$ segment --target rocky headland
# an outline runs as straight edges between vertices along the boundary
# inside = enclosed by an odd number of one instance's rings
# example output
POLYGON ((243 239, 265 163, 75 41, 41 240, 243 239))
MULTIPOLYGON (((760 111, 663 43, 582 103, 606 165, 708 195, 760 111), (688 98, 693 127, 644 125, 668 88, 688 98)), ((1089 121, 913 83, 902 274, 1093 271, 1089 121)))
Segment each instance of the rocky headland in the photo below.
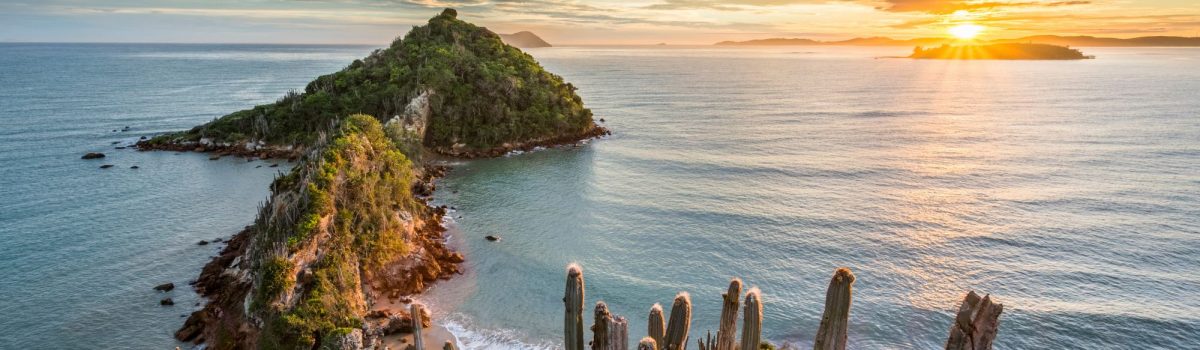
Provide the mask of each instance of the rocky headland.
POLYGON ((203 345, 208 349, 383 349, 386 337, 429 326, 428 315, 411 315, 406 308, 389 309, 385 306, 403 304, 435 282, 459 274, 464 256, 447 248, 441 223, 447 209, 429 204, 435 180, 449 170, 432 159, 442 157, 494 157, 516 150, 575 143, 609 133, 596 123, 571 84, 546 71, 529 55, 503 42, 497 34, 458 19, 456 10, 448 9, 389 45, 333 74, 318 77, 301 92, 291 92, 274 103, 236 112, 186 131, 139 141, 138 150, 191 151, 259 158, 287 158, 297 161, 294 168, 276 178, 255 222, 227 241, 221 253, 206 265, 192 285, 209 302, 190 316, 175 335, 179 340, 203 345))

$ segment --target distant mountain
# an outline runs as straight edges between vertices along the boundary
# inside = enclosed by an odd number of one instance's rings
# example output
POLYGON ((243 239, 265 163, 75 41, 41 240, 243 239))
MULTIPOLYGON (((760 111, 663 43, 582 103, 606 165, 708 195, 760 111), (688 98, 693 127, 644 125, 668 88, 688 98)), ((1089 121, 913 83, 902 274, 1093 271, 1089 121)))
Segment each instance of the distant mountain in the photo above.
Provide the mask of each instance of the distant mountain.
POLYGON ((500 38, 507 44, 520 48, 532 48, 551 47, 553 46, 532 32, 526 31, 521 31, 513 34, 499 34, 500 38))
POLYGON ((1094 47, 1195 47, 1200 46, 1200 37, 1149 36, 1126 39, 1085 36, 1070 36, 1040 35, 1014 39, 1007 39, 993 40, 992 43, 1033 43, 1071 46, 1094 47))
POLYGON ((818 45, 825 44, 822 42, 809 39, 791 38, 772 38, 770 39, 761 39, 745 41, 725 41, 717 43, 714 45, 731 46, 795 46, 818 45))
MULTIPOLYGON (((1083 36, 1040 35, 1011 39, 982 40, 978 44, 1021 43, 1030 43, 1066 46, 1095 47, 1200 47, 1200 37, 1149 36, 1126 39, 1083 36)), ((953 44, 957 40, 949 38, 921 38, 901 40, 884 37, 869 37, 837 41, 821 41, 798 38, 777 38, 742 41, 725 41, 714 44, 722 46, 800 46, 823 45, 871 46, 938 46, 944 44, 953 44)))

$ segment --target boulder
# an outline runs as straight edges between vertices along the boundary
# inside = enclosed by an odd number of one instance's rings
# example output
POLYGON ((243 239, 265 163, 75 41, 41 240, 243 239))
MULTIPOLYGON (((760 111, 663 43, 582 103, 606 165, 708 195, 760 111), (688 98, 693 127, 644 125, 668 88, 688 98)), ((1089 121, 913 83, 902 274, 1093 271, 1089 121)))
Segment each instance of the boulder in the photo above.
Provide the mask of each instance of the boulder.
POLYGON ((136 165, 132 166, 131 165, 130 169, 139 169, 140 167, 136 165))
POLYGON ((104 164, 106 165, 102 165, 98 168, 103 169, 107 169, 112 167, 115 165, 109 164, 104 164))
POLYGON ((167 292, 172 291, 175 287, 176 286, 172 283, 165 283, 154 287, 154 290, 158 291, 167 292))
POLYGON ((165 298, 160 301, 160 305, 165 306, 172 306, 174 305, 174 301, 170 298, 165 298))
POLYGON ((209 243, 208 241, 202 240, 198 242, 197 245, 202 245, 200 246, 208 245, 209 243))
POLYGON ((488 240, 489 241, 494 241, 492 242, 499 241, 501 238, 499 236, 491 235, 489 235, 484 238, 488 240))
POLYGON ((106 154, 95 152, 91 153, 87 153, 80 158, 82 159, 95 159, 104 158, 106 154))

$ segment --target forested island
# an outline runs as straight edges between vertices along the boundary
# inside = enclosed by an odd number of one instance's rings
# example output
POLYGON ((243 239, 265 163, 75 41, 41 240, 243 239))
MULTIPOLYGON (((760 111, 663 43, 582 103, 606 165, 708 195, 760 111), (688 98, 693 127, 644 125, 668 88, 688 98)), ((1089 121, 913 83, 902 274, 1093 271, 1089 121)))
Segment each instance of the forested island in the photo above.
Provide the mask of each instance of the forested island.
POLYGON ((990 44, 988 45, 944 45, 928 49, 918 46, 909 57, 916 59, 944 59, 967 60, 1070 60, 1089 59, 1094 57, 1084 55, 1081 51, 1067 47, 1042 44, 990 44))
POLYGON ((175 338, 214 349, 254 348, 275 349, 354 349, 379 347, 386 335, 408 332, 428 322, 427 316, 379 307, 425 290, 430 284, 458 273, 463 256, 445 247, 441 219, 446 209, 429 205, 434 180, 447 169, 423 160, 425 152, 458 157, 497 156, 513 150, 575 142, 609 133, 595 123, 571 84, 543 69, 531 56, 502 42, 497 34, 458 19, 456 10, 448 9, 389 45, 333 74, 318 77, 301 92, 292 92, 272 103, 233 113, 192 129, 139 142, 140 150, 185 150, 258 157, 290 157, 299 161, 291 171, 276 178, 255 222, 229 240, 219 256, 206 265, 193 287, 210 302, 189 316, 175 338))

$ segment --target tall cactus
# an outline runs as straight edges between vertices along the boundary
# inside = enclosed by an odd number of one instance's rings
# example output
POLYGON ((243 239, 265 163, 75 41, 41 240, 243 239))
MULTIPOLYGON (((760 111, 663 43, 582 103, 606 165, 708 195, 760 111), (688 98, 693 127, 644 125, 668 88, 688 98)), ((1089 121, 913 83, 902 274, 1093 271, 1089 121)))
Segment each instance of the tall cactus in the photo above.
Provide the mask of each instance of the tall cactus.
POLYGON ((814 350, 845 350, 847 343, 848 320, 852 296, 852 287, 855 277, 850 269, 842 267, 836 270, 832 278, 827 291, 825 307, 821 322, 814 344, 814 350))
POLYGON ((719 329, 716 338, 716 350, 735 350, 736 338, 735 338, 737 315, 742 289, 742 281, 737 278, 733 278, 730 283, 727 292, 722 295, 723 301, 722 311, 719 325, 719 329))
POLYGON ((637 350, 659 350, 655 339, 648 336, 641 339, 638 345, 637 350))
POLYGON ((609 331, 608 326, 611 315, 607 307, 606 303, 602 301, 598 301, 594 309, 594 323, 591 328, 593 335, 593 339, 590 348, 593 350, 602 350, 608 348, 608 341, 609 331))
POLYGON ((591 344, 591 350, 627 350, 628 344, 627 319, 610 313, 605 302, 601 301, 596 304, 594 313, 595 319, 594 324, 591 328, 593 332, 593 340, 591 344))
POLYGON ((1003 304, 993 302, 989 294, 981 298, 974 291, 970 291, 965 297, 961 306, 951 327, 950 334, 945 346, 946 350, 990 350, 999 326, 999 318, 1003 310, 1003 304))
POLYGON ((691 313, 691 304, 690 295, 686 292, 679 292, 675 298, 672 306, 671 313, 664 338, 664 344, 660 345, 662 350, 684 350, 688 340, 688 333, 690 329, 691 313))
POLYGON ((698 339, 698 350, 716 350, 717 344, 717 339, 713 337, 711 331, 707 331, 705 337, 698 339))
POLYGON ((583 306, 584 302, 584 280, 581 266, 573 263, 567 266, 567 272, 565 290, 565 295, 563 299, 565 308, 564 317, 564 349, 569 350, 584 350, 583 306))
POLYGON ((416 349, 424 349, 422 335, 422 331, 424 315, 424 311, 421 304, 414 303, 410 305, 410 313, 412 320, 413 335, 414 345, 416 349))
POLYGON ((746 293, 743 319, 743 323, 741 339, 741 349, 746 350, 754 350, 758 349, 761 339, 761 335, 763 316, 761 296, 760 290, 756 287, 751 289, 746 293))
POLYGON ((662 307, 660 304, 656 303, 650 308, 648 323, 648 337, 655 341, 656 346, 665 346, 665 340, 666 324, 662 307))

